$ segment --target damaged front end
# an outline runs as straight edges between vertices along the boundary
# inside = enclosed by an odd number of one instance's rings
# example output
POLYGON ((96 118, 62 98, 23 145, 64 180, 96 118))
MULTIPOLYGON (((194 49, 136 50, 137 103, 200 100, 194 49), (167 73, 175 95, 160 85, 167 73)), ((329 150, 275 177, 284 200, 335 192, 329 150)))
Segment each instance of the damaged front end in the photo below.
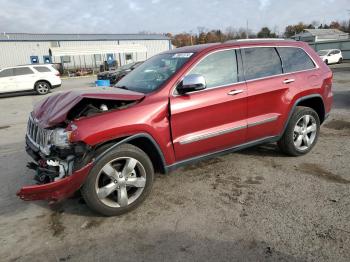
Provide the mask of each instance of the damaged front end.
POLYGON ((20 189, 17 194, 22 200, 42 200, 57 201, 71 196, 82 186, 93 165, 94 148, 80 141, 74 141, 73 133, 79 131, 74 123, 75 120, 103 113, 110 111, 123 109, 136 103, 137 99, 135 100, 137 93, 133 93, 128 99, 128 94, 123 91, 119 91, 123 95, 122 99, 118 99, 118 92, 112 92, 109 97, 104 94, 101 98, 101 92, 97 92, 96 97, 91 93, 75 92, 56 94, 48 98, 37 105, 29 118, 26 135, 26 151, 31 157, 35 161, 28 163, 27 167, 35 171, 34 179, 37 181, 37 185, 26 186, 20 189))
POLYGON ((57 201, 69 197, 80 188, 92 166, 91 162, 93 150, 88 146, 81 143, 70 143, 69 138, 71 131, 68 131, 63 128, 47 129, 41 128, 31 115, 28 122, 26 138, 26 152, 33 158, 33 162, 28 163, 27 167, 35 171, 34 178, 38 184, 24 187, 16 194, 23 200, 42 200, 57 201))

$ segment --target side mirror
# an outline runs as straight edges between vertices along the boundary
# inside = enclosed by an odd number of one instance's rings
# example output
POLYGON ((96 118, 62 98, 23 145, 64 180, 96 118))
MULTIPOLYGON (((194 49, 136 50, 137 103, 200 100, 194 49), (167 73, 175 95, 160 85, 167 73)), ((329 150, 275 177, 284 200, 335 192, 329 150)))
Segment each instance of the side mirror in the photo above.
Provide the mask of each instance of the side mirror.
POLYGON ((206 88, 206 82, 204 76, 203 76, 200 74, 192 74, 185 76, 181 83, 178 85, 176 89, 179 94, 184 94, 190 92, 202 90, 206 88))

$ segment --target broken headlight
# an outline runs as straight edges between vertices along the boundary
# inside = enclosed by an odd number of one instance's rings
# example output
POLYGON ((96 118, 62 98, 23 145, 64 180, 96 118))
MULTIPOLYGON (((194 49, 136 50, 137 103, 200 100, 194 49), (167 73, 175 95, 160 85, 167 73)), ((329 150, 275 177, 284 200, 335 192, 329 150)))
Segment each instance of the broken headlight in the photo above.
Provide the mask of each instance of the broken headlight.
POLYGON ((70 137, 72 133, 71 131, 67 131, 63 128, 58 128, 52 131, 50 138, 50 143, 60 148, 65 148, 69 147, 70 143, 70 137))

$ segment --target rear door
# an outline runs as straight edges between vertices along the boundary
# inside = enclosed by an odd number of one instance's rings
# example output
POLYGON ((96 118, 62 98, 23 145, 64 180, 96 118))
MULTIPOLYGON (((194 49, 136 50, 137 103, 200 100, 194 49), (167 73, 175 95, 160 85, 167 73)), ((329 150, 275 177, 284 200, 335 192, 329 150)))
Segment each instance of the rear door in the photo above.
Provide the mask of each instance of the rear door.
POLYGON ((1 71, 0 72, 0 93, 12 92, 16 91, 16 84, 14 80, 14 73, 13 68, 9 68, 1 71))
POLYGON ((14 78, 16 85, 16 91, 33 90, 34 90, 34 85, 37 79, 35 74, 33 70, 29 67, 16 67, 18 68, 14 68, 14 73, 15 77, 14 78))
POLYGON ((203 90, 189 93, 184 95, 174 94, 170 97, 171 123, 171 128, 176 158, 177 161, 208 153, 222 150, 245 142, 247 105, 247 95, 245 83, 240 81, 238 75, 239 61, 235 49, 215 51, 209 54, 198 62, 187 74, 200 74, 204 76, 206 80, 207 88, 203 90))
POLYGON ((286 100, 285 101, 288 90, 294 83, 293 76, 286 77, 282 75, 282 65, 281 60, 275 47, 248 47, 246 48, 242 48, 244 71, 245 78, 247 82, 248 96, 248 107, 247 112, 248 116, 247 123, 248 127, 247 132, 247 141, 253 141, 272 136, 277 134, 282 122, 281 120, 281 116, 284 112, 286 100))

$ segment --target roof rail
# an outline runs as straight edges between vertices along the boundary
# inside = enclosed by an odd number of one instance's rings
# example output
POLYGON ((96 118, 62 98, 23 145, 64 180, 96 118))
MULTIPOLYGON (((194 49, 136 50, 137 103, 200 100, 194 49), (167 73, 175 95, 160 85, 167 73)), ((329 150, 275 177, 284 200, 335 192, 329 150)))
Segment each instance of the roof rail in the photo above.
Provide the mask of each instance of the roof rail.
POLYGON ((288 40, 290 39, 278 38, 251 38, 247 39, 243 39, 229 40, 224 43, 232 43, 246 41, 283 41, 288 40))

